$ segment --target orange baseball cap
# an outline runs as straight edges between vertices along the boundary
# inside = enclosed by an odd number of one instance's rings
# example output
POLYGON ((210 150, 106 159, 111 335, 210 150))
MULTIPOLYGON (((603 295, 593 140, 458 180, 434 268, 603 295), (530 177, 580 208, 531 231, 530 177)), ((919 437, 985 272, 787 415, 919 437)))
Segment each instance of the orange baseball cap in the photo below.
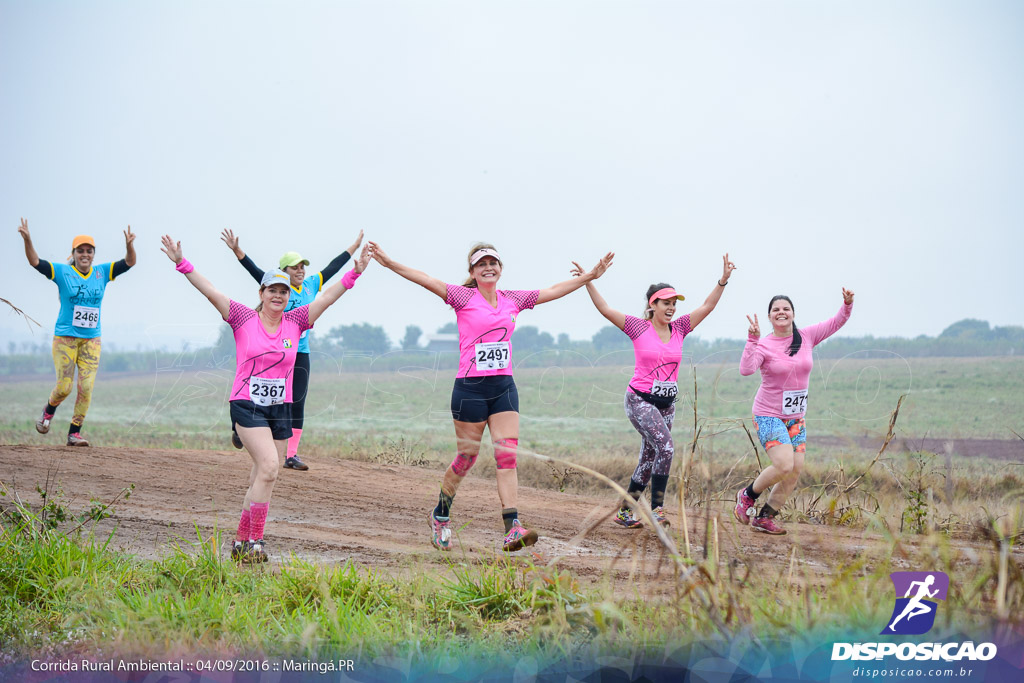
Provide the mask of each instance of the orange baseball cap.
POLYGON ((91 236, 82 234, 84 235, 78 235, 73 238, 72 246, 72 250, 76 249, 82 245, 87 245, 95 247, 95 241, 91 236))

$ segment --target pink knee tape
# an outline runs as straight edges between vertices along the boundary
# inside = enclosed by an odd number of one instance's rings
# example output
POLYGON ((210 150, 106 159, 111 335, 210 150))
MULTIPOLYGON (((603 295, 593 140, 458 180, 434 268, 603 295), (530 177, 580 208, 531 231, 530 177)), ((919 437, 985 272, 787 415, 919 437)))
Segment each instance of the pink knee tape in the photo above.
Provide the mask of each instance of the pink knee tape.
POLYGON ((518 438, 507 438, 494 443, 497 469, 515 469, 517 460, 516 456, 518 444, 518 438))
POLYGON ((459 452, 451 464, 451 468, 455 474, 461 477, 465 476, 474 464, 477 458, 477 454, 469 455, 459 452))

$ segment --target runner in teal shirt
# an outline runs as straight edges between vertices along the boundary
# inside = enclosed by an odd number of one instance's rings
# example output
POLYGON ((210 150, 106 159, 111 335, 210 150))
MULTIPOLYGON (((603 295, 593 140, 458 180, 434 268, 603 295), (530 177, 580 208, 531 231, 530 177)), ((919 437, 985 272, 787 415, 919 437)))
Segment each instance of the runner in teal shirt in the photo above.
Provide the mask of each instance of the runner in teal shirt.
POLYGON ((33 246, 27 223, 23 218, 18 230, 24 241, 25 253, 30 265, 57 285, 61 304, 55 327, 52 349, 57 381, 48 401, 36 423, 37 432, 47 434, 57 407, 69 396, 74 385, 76 368, 78 373, 78 392, 75 404, 75 411, 68 431, 67 446, 89 446, 89 442, 81 435, 81 428, 89 407, 99 361, 101 342, 101 306, 106 286, 135 264, 136 256, 133 244, 135 237, 129 227, 124 233, 126 244, 126 257, 116 262, 93 265, 95 242, 89 235, 77 235, 72 242, 72 252, 68 263, 54 263, 39 258, 33 246))

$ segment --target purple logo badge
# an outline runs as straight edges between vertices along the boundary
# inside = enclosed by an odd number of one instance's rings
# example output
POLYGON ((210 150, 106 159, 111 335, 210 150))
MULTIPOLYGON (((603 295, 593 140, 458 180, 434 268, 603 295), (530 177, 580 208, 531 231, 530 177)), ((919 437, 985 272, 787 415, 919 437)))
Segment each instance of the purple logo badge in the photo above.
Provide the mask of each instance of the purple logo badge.
POLYGON ((946 600, 949 584, 949 578, 944 572, 895 572, 890 575, 893 582, 896 596, 893 613, 881 634, 919 635, 928 632, 933 626, 937 611, 938 600, 946 600))

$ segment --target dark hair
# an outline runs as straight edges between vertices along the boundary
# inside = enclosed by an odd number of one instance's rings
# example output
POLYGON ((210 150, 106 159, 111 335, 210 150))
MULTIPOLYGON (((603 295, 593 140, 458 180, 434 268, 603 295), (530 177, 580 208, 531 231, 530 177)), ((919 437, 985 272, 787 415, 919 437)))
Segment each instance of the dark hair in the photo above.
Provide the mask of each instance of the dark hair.
MULTIPOLYGON (((473 254, 482 249, 489 249, 497 251, 493 245, 488 243, 478 242, 472 247, 467 256, 468 270, 471 274, 473 266, 469 261, 473 254)), ((478 286, 476 280, 470 275, 462 285, 466 287, 475 288, 478 286)), ((501 260, 497 259, 499 266, 503 266, 501 260)))
POLYGON ((660 283, 653 284, 646 290, 643 318, 649 320, 653 318, 653 311, 649 310, 651 308, 650 299, 655 293, 662 289, 669 288, 673 288, 670 284, 662 282, 660 283))
MULTIPOLYGON (((794 319, 793 326, 793 339, 787 353, 789 356, 793 356, 800 351, 802 343, 802 339, 794 319)), ((790 305, 795 315, 795 307, 789 297, 785 295, 775 295, 770 301, 768 307, 768 311, 769 317, 774 302, 781 299, 787 301, 790 305)))

